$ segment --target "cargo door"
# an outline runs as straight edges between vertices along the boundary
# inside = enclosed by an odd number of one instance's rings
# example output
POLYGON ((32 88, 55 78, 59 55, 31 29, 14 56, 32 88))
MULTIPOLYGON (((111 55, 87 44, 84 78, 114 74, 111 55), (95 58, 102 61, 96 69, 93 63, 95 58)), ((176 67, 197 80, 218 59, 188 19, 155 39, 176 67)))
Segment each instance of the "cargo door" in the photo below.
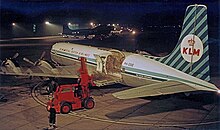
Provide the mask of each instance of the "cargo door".
POLYGON ((96 57, 96 61, 97 65, 96 71, 102 73, 106 73, 106 69, 105 65, 106 59, 109 54, 104 54, 100 55, 93 55, 96 57))

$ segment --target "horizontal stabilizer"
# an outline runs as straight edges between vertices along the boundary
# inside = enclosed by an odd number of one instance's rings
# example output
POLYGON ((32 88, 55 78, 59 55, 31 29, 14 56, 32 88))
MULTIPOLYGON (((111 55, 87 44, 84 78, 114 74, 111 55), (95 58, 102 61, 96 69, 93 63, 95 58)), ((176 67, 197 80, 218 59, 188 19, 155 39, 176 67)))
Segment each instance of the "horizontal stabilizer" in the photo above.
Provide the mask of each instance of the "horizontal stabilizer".
POLYGON ((113 96, 120 99, 128 99, 142 97, 153 96, 164 95, 177 93, 184 92, 194 91, 198 90, 188 85, 175 81, 167 81, 165 82, 157 83, 149 85, 145 85, 140 87, 134 88, 127 90, 119 92, 113 93, 113 96))

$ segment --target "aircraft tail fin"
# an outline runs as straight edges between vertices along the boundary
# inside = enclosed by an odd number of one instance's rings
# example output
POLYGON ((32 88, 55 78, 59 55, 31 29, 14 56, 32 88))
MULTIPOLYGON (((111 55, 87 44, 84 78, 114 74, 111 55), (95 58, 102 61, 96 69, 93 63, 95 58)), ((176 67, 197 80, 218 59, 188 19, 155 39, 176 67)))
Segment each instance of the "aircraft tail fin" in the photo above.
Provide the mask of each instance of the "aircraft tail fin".
POLYGON ((209 59, 208 48, 209 50, 208 43, 208 35, 207 14, 207 7, 203 5, 189 5, 186 10, 183 24, 181 34, 179 38, 178 43, 174 50, 168 56, 162 57, 152 58, 160 62, 177 69, 181 71, 203 80, 209 81, 210 80, 209 59))

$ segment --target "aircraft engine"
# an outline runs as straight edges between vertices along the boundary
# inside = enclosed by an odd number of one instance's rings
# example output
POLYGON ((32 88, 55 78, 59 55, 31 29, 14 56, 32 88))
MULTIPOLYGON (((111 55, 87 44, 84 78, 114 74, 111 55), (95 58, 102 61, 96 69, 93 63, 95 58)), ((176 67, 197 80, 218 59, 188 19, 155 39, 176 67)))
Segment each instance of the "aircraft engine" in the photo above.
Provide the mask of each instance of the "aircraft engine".
POLYGON ((6 70, 10 72, 11 71, 12 71, 16 73, 19 73, 20 71, 20 66, 16 60, 16 58, 17 58, 19 54, 17 53, 11 58, 6 58, 6 60, 5 60, 1 63, 1 67, 4 67, 2 68, 4 72, 4 69, 8 69, 6 70))

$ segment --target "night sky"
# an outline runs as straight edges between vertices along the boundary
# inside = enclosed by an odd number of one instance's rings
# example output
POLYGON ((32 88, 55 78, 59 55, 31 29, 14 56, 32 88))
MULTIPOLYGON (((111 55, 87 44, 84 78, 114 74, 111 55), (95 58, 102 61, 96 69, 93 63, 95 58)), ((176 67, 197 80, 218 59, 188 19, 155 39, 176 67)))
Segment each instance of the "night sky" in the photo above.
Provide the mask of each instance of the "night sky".
MULTIPOLYGON (((12 36, 10 33, 6 32, 13 22, 17 23, 21 23, 29 25, 43 23, 47 20, 51 22, 60 24, 61 25, 65 25, 70 22, 73 23, 89 23, 91 22, 104 24, 113 23, 126 24, 134 27, 138 29, 146 28, 147 31, 151 31, 146 27, 151 26, 175 26, 179 27, 176 34, 179 34, 183 20, 186 7, 191 4, 205 4, 208 8, 208 16, 209 38, 210 48, 214 48, 217 54, 219 52, 220 42, 220 27, 219 29, 220 21, 220 0, 152 0, 86 0, 73 0, 75 1, 67 0, 10 0, 1 0, 0 7, 0 11, 1 16, 0 21, 0 29, 1 37, 3 33, 8 36, 12 36)), ((172 36, 169 34, 174 34, 171 29, 163 31, 161 31, 161 28, 153 28, 153 32, 160 32, 151 35, 154 37, 160 35, 160 40, 162 41, 168 37, 175 38, 174 40, 167 40, 172 41, 174 46, 177 40, 178 40, 178 36, 172 36)), ((143 39, 143 43, 144 43, 148 43, 150 38, 144 35, 139 35, 137 39, 143 39)), ((147 44, 147 49, 150 46, 147 44)), ((159 44, 162 42, 158 42, 159 44)))
MULTIPOLYGON (((1 23, 20 22, 32 22, 34 21, 39 22, 44 21, 48 19, 58 22, 67 22, 71 21, 78 22, 82 22, 93 21, 101 23, 114 23, 112 22, 125 23, 138 24, 143 23, 143 17, 147 17, 150 16, 155 17, 159 17, 163 15, 174 16, 178 18, 182 18, 184 14, 185 8, 190 4, 195 4, 195 2, 196 1, 192 2, 185 0, 176 1, 172 0, 152 0, 142 1, 138 0, 134 1, 126 1, 121 0, 117 1, 113 1, 89 0, 91 1, 85 0, 80 2, 76 1, 58 0, 51 0, 47 1, 39 0, 1 0, 0 6, 1 10, 1 23)), ((209 15, 214 16, 219 16, 219 4, 218 0, 203 0, 202 2, 196 2, 198 4, 204 4, 208 6, 209 15)), ((175 21, 171 19, 165 19, 169 22, 175 21)), ((154 24, 156 20, 152 20, 152 24, 154 24)), ((183 20, 181 19, 176 21, 179 22, 183 20)))

